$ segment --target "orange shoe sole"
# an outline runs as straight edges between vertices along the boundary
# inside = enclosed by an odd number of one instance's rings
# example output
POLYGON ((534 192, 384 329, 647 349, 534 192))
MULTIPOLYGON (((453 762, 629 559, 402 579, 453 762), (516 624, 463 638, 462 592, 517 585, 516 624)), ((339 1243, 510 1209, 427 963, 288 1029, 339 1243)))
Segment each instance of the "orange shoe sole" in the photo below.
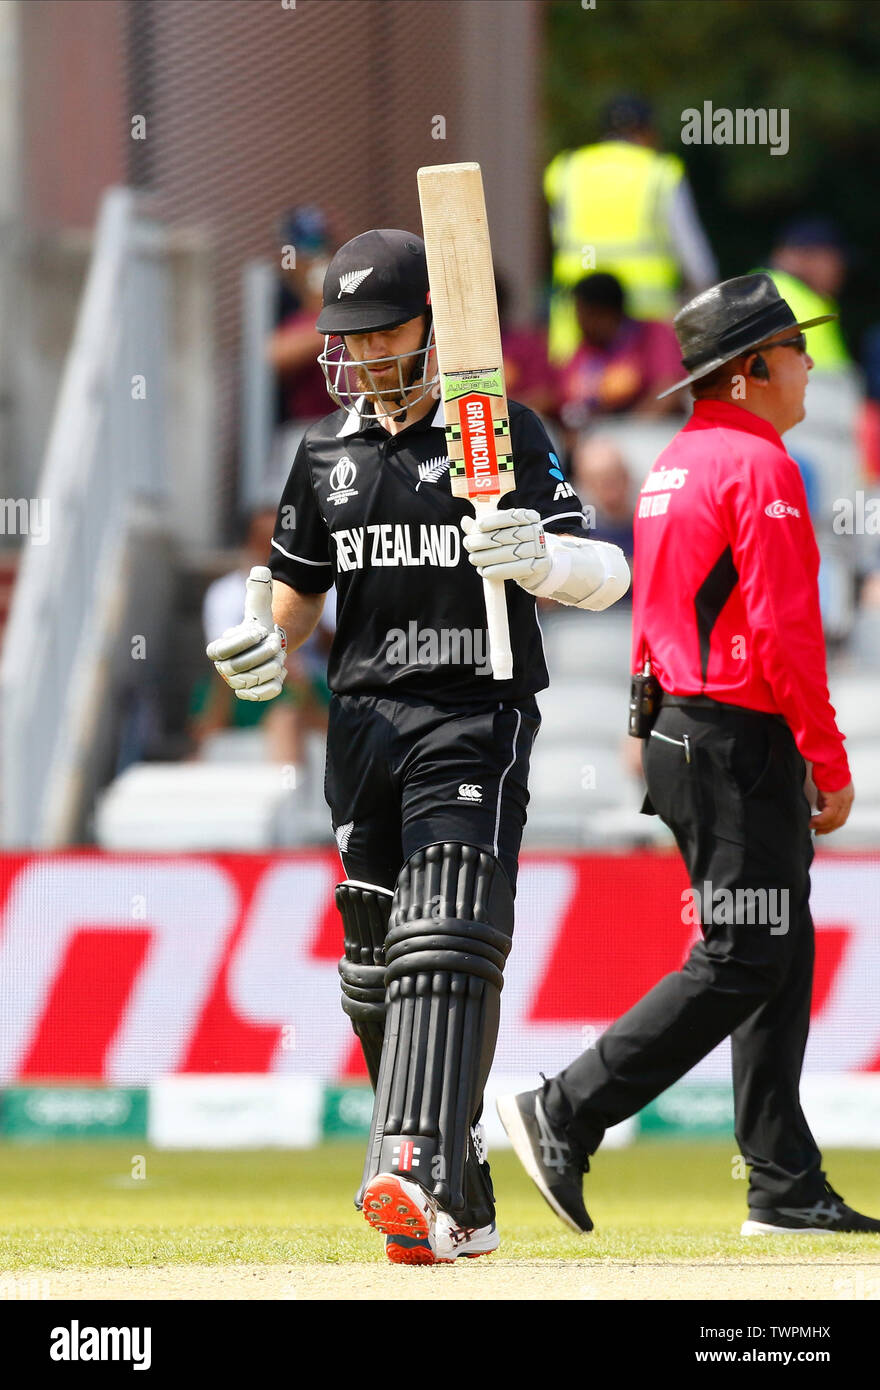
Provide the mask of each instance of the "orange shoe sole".
POLYGON ((386 1235, 403 1235, 418 1239, 427 1239, 430 1234, 428 1219, 420 1207, 406 1191, 396 1175, 380 1174, 369 1183, 364 1191, 362 1208, 364 1217, 375 1230, 386 1235))
POLYGON ((392 1263, 408 1265, 432 1265, 438 1262, 433 1252, 424 1246, 404 1246, 396 1243, 393 1236, 386 1246, 386 1257, 392 1263))

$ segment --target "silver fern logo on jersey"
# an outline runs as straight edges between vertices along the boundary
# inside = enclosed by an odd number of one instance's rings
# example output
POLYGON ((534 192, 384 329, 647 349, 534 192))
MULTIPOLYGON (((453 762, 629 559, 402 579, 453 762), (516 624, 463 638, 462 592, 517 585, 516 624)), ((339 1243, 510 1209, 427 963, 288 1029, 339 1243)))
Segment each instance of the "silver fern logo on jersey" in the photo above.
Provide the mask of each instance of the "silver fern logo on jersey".
POLYGON ((354 822, 350 821, 339 825, 334 832, 338 847, 341 853, 347 852, 352 832, 354 828, 354 822))
POLYGON ((437 483, 448 471, 450 467, 450 459, 446 456, 438 456, 418 463, 419 482, 416 486, 416 492, 423 483, 437 483))
POLYGON ((328 500, 338 506, 348 501, 350 497, 358 495, 352 487, 357 475, 357 467, 350 457, 343 455, 332 468, 328 479, 330 489, 328 500))
POLYGON ((353 295, 362 282, 373 272, 373 266, 362 270, 347 272, 340 277, 338 299, 344 294, 349 294, 353 295))

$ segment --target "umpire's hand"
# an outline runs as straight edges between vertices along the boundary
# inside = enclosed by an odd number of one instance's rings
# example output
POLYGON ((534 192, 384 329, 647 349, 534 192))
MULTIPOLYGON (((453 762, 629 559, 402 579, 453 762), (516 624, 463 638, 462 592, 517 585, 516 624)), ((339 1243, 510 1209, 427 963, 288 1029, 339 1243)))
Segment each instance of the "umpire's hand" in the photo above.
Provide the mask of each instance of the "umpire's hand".
POLYGON ((854 799, 854 789, 852 781, 845 787, 835 792, 823 792, 817 788, 817 804, 820 812, 812 816, 810 825, 817 835, 828 834, 844 825, 849 815, 854 799))
POLYGON ((238 699, 252 701, 266 701, 274 698, 280 693, 287 674, 286 659, 287 642, 284 630, 274 623, 271 606, 272 590, 271 572, 264 566, 252 567, 246 586, 245 618, 241 624, 229 629, 207 646, 207 654, 224 680, 233 690, 238 699))

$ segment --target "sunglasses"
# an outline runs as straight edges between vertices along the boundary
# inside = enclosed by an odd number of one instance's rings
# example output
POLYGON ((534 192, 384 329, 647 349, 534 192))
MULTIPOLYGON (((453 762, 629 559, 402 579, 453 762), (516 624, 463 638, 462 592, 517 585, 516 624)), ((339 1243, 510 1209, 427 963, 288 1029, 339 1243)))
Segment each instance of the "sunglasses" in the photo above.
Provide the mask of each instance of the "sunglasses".
POLYGON ((795 348, 801 354, 805 353, 807 349, 807 342, 805 333, 801 332, 791 337, 763 345, 754 351, 765 352, 770 349, 790 346, 795 348))

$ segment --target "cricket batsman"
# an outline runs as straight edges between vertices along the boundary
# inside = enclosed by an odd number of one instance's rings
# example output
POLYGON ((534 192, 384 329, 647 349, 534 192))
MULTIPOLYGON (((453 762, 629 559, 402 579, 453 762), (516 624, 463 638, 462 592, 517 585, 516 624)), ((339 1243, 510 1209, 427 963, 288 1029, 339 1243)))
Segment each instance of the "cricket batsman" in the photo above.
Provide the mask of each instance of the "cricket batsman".
POLYGON ((452 495, 436 362, 424 242, 406 230, 368 230, 342 246, 327 269, 317 330, 325 336, 320 361, 335 410, 306 431, 280 502, 270 564, 251 571, 245 620, 208 646, 208 655, 240 699, 269 700, 280 694, 287 658, 314 630, 330 585, 337 586, 338 620, 327 673, 331 689, 325 789, 345 876, 335 892, 343 927, 342 1005, 361 1044, 376 1096, 363 1181, 356 1203, 385 1239, 388 1260, 429 1265, 498 1248, 492 1185, 478 1121, 496 1040, 504 965, 511 947, 519 848, 526 818, 529 758, 541 719, 535 697, 549 683, 535 606, 538 595, 587 610, 603 610, 625 594, 631 577, 621 549, 588 539, 579 498, 563 480, 546 431, 532 411, 511 401, 509 413, 517 486, 476 521, 468 502, 452 495), (489 659, 483 577, 505 583, 513 662, 512 679, 495 680, 489 659))

